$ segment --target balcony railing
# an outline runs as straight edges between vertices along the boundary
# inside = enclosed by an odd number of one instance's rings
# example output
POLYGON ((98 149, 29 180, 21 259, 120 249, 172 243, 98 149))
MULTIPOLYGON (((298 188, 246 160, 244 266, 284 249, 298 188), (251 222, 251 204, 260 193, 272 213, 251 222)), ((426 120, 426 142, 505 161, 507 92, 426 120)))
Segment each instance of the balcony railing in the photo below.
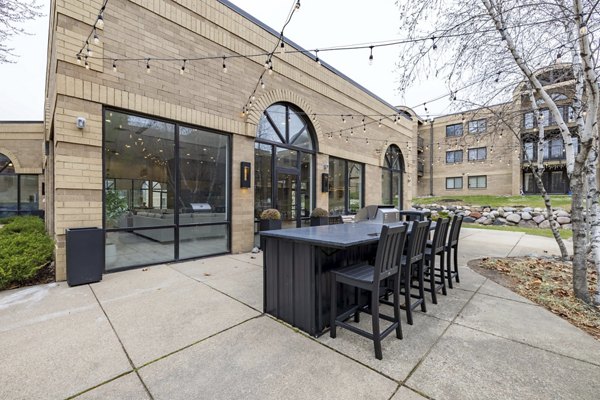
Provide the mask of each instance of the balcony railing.
POLYGON ((420 136, 418 136, 417 141, 417 149, 420 153, 421 152, 424 150, 424 139, 420 136))
POLYGON ((417 165, 417 172, 419 177, 423 176, 424 174, 424 162, 420 161, 419 161, 417 165))

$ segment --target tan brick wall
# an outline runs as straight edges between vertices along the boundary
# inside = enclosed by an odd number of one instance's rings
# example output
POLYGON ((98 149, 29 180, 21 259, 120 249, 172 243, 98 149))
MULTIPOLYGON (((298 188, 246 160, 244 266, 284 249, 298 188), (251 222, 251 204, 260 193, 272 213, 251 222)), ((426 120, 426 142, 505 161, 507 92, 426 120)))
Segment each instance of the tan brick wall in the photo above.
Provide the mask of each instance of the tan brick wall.
MULTIPOLYGON (((273 48, 277 38, 216 1, 175 1, 111 0, 104 14, 105 26, 99 33, 102 45, 93 47, 95 57, 107 57, 106 61, 92 58, 90 71, 77 64, 75 56, 89 32, 102 0, 56 0, 55 28, 51 31, 50 53, 56 57, 56 66, 48 71, 47 107, 53 120, 47 122, 47 132, 54 125, 55 175, 56 196, 54 210, 56 235, 63 235, 64 228, 72 226, 100 226, 102 217, 101 195, 102 191, 102 105, 113 107, 213 129, 233 134, 232 173, 232 252, 250 250, 253 242, 253 190, 239 190, 239 161, 253 161, 253 142, 261 110, 278 101, 292 102, 308 115, 316 132, 319 147, 315 172, 316 204, 327 209, 328 194, 320 192, 321 174, 329 155, 366 163, 367 204, 381 202, 381 154, 391 142, 397 142, 405 154, 408 143, 416 142, 412 122, 405 118, 396 126, 389 118, 380 129, 376 123, 366 126, 370 143, 366 144, 359 118, 342 125, 340 114, 391 114, 394 110, 303 54, 276 55, 274 62, 275 74, 265 76, 266 90, 258 89, 254 108, 245 119, 239 114, 263 70, 264 59, 227 59, 228 74, 221 72, 221 60, 188 62, 184 76, 179 74, 181 63, 150 61, 151 73, 147 75, 144 61, 117 61, 118 72, 112 71, 112 60, 123 57, 134 58, 188 57, 210 55, 259 53, 273 48), (339 137, 338 130, 356 125, 355 133, 347 142, 339 137), (75 119, 84 116, 88 124, 84 130, 75 129, 75 119), (87 200, 75 201, 68 196, 87 192, 87 200), (335 132, 330 140, 328 132, 335 132)), ((416 188, 416 179, 405 183, 407 202, 416 188)), ((406 177, 414 175, 415 161, 410 161, 406 177)), ((60 257, 57 263, 57 271, 65 270, 60 257)))
POLYGON ((15 122, 0 122, 0 153, 4 154, 12 160, 16 173, 29 174, 42 174, 43 163, 44 135, 44 124, 41 122, 25 123, 15 122))
POLYGON ((419 180, 417 189, 419 196, 430 196, 431 169, 433 169, 433 196, 496 195, 513 195, 519 193, 520 183, 520 152, 515 152, 519 145, 518 141, 515 136, 503 121, 498 120, 491 112, 480 109, 442 117, 435 119, 433 126, 433 144, 430 137, 430 123, 426 121, 419 126, 419 135, 424 138, 425 147, 419 155, 424 161, 424 174, 419 180), (486 119, 487 123, 486 133, 481 134, 469 134, 468 121, 486 119), (472 162, 468 162, 468 149, 484 147, 488 150, 486 160, 472 162), (468 188, 468 176, 487 176, 487 188, 468 188), (463 124, 463 135, 457 138, 453 137, 446 137, 446 125, 463 124), (463 161, 458 163, 446 163, 446 151, 463 150, 463 161), (446 179, 452 177, 463 177, 463 189, 446 189, 446 179), (433 161, 430 155, 431 146, 433 150, 433 161))

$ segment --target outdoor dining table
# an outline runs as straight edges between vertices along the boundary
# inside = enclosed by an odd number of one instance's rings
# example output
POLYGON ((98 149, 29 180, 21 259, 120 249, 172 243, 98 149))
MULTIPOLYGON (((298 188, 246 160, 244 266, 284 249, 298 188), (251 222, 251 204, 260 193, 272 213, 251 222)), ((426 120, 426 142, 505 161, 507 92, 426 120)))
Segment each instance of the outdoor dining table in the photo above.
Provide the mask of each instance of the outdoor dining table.
MULTIPOLYGON (((260 233, 263 252, 264 275, 263 280, 263 311, 314 336, 318 336, 325 332, 329 323, 330 297, 330 270, 366 261, 374 257, 382 228, 382 224, 364 222, 266 231, 260 233)), ((340 293, 342 309, 350 305, 355 297, 355 291, 346 290, 340 293)), ((408 221, 409 234, 413 224, 408 221)))

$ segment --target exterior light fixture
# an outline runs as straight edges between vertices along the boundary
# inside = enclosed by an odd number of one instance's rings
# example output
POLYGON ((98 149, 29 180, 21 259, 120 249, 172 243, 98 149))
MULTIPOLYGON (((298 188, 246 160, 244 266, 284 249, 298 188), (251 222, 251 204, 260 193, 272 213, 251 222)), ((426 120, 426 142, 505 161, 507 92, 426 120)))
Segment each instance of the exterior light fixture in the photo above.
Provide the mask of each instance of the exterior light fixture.
POLYGON ((249 162, 241 162, 240 165, 240 187, 243 188, 250 188, 251 186, 251 163, 249 162))

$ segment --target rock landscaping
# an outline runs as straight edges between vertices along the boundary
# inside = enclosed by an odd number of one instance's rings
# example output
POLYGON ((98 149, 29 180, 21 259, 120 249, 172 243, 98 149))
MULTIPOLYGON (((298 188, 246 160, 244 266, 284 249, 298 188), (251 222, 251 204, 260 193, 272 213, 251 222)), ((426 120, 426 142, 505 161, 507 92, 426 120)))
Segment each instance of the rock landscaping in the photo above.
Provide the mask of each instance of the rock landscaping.
MULTIPOLYGON (((516 207, 502 207, 494 208, 487 206, 450 206, 434 204, 424 205, 414 204, 412 209, 424 211, 431 211, 433 219, 443 216, 447 216, 452 217, 456 214, 463 215, 465 223, 475 223, 483 225, 493 225, 500 226, 504 225, 546 229, 550 228, 550 222, 548 213, 545 209, 539 208, 524 207, 520 208, 516 207)), ((556 208, 552 212, 554 219, 553 223, 561 229, 572 229, 570 213, 560 208, 556 208)))

